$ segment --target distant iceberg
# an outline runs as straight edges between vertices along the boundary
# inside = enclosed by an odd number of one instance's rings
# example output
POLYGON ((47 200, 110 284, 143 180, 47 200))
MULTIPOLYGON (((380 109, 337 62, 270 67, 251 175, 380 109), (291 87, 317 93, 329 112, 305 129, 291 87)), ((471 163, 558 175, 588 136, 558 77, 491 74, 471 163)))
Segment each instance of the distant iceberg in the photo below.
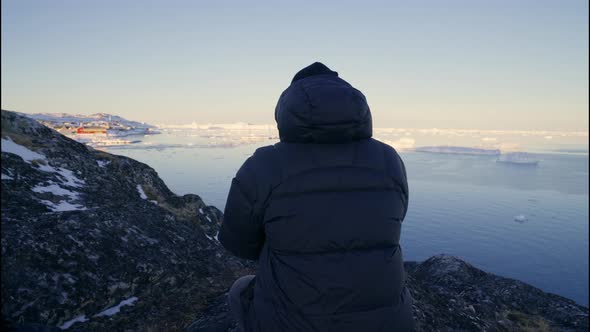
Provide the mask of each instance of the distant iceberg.
POLYGON ((494 149, 478 148, 470 147, 448 146, 425 146, 423 147, 419 147, 414 150, 417 152, 435 153, 446 154, 451 154, 472 155, 476 155, 495 156, 500 155, 500 149, 494 149))
POLYGON ((539 160, 533 158, 530 154, 522 152, 512 152, 510 153, 503 153, 498 157, 497 162, 504 163, 535 166, 539 164, 539 160))

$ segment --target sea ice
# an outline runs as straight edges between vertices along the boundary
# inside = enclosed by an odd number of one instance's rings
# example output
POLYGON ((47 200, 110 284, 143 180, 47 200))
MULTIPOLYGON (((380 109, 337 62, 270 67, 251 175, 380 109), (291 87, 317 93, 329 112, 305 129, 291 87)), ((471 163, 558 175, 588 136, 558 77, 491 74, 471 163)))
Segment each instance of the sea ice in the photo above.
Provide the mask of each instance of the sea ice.
POLYGON ((518 215, 514 217, 514 221, 520 222, 524 222, 527 221, 527 217, 525 215, 521 214, 519 215, 518 215))

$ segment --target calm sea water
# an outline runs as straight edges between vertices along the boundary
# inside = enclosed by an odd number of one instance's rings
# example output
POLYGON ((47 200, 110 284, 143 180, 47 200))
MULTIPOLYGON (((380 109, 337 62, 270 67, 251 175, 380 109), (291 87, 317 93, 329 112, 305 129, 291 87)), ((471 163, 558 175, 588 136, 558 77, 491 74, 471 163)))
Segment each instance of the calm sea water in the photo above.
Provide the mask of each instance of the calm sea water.
MULTIPOLYGON (((423 260, 435 254, 446 253, 462 257, 481 269, 507 277, 518 279, 550 292, 570 298, 584 305, 588 306, 589 262, 588 220, 589 216, 588 195, 588 147, 567 149, 576 153, 557 153, 554 146, 544 150, 535 144, 531 149, 540 162, 537 167, 496 163, 496 157, 434 154, 414 152, 401 152, 408 174, 410 190, 410 203, 402 234, 402 246, 406 260, 423 260), (517 215, 525 215, 526 221, 514 221, 517 215)), ((146 140, 152 141, 132 148, 111 148, 108 152, 128 156, 148 164, 155 169, 171 189, 178 194, 195 193, 201 196, 207 204, 216 206, 223 211, 231 179, 243 162, 259 146, 275 143, 271 141, 228 148, 198 147, 197 139, 168 132, 146 140)))

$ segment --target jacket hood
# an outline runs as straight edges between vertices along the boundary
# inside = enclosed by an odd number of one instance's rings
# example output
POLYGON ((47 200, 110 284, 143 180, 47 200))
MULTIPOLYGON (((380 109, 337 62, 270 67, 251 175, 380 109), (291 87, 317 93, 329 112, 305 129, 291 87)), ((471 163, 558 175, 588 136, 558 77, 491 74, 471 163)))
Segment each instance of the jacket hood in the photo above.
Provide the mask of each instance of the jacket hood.
POLYGON ((370 110, 365 97, 361 92, 339 77, 337 72, 330 70, 326 65, 316 62, 299 71, 294 77, 290 85, 280 96, 275 111, 275 116, 281 141, 295 143, 343 143, 372 137, 372 120, 370 110))

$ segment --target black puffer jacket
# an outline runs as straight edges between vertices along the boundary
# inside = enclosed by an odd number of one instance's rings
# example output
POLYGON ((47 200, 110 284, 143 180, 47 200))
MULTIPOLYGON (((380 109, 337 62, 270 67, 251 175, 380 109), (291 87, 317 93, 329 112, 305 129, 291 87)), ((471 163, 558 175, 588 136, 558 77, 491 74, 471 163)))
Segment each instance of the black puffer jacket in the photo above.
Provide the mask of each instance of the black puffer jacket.
POLYGON ((255 282, 253 300, 248 311, 247 327, 252 331, 407 331, 412 324, 411 298, 406 289, 401 249, 399 245, 401 225, 408 207, 408 188, 404 163, 393 148, 372 138, 372 124, 370 111, 364 95, 319 62, 299 72, 279 99, 275 115, 280 135, 280 143, 260 148, 240 168, 232 182, 219 239, 225 248, 240 257, 260 260, 255 282))

